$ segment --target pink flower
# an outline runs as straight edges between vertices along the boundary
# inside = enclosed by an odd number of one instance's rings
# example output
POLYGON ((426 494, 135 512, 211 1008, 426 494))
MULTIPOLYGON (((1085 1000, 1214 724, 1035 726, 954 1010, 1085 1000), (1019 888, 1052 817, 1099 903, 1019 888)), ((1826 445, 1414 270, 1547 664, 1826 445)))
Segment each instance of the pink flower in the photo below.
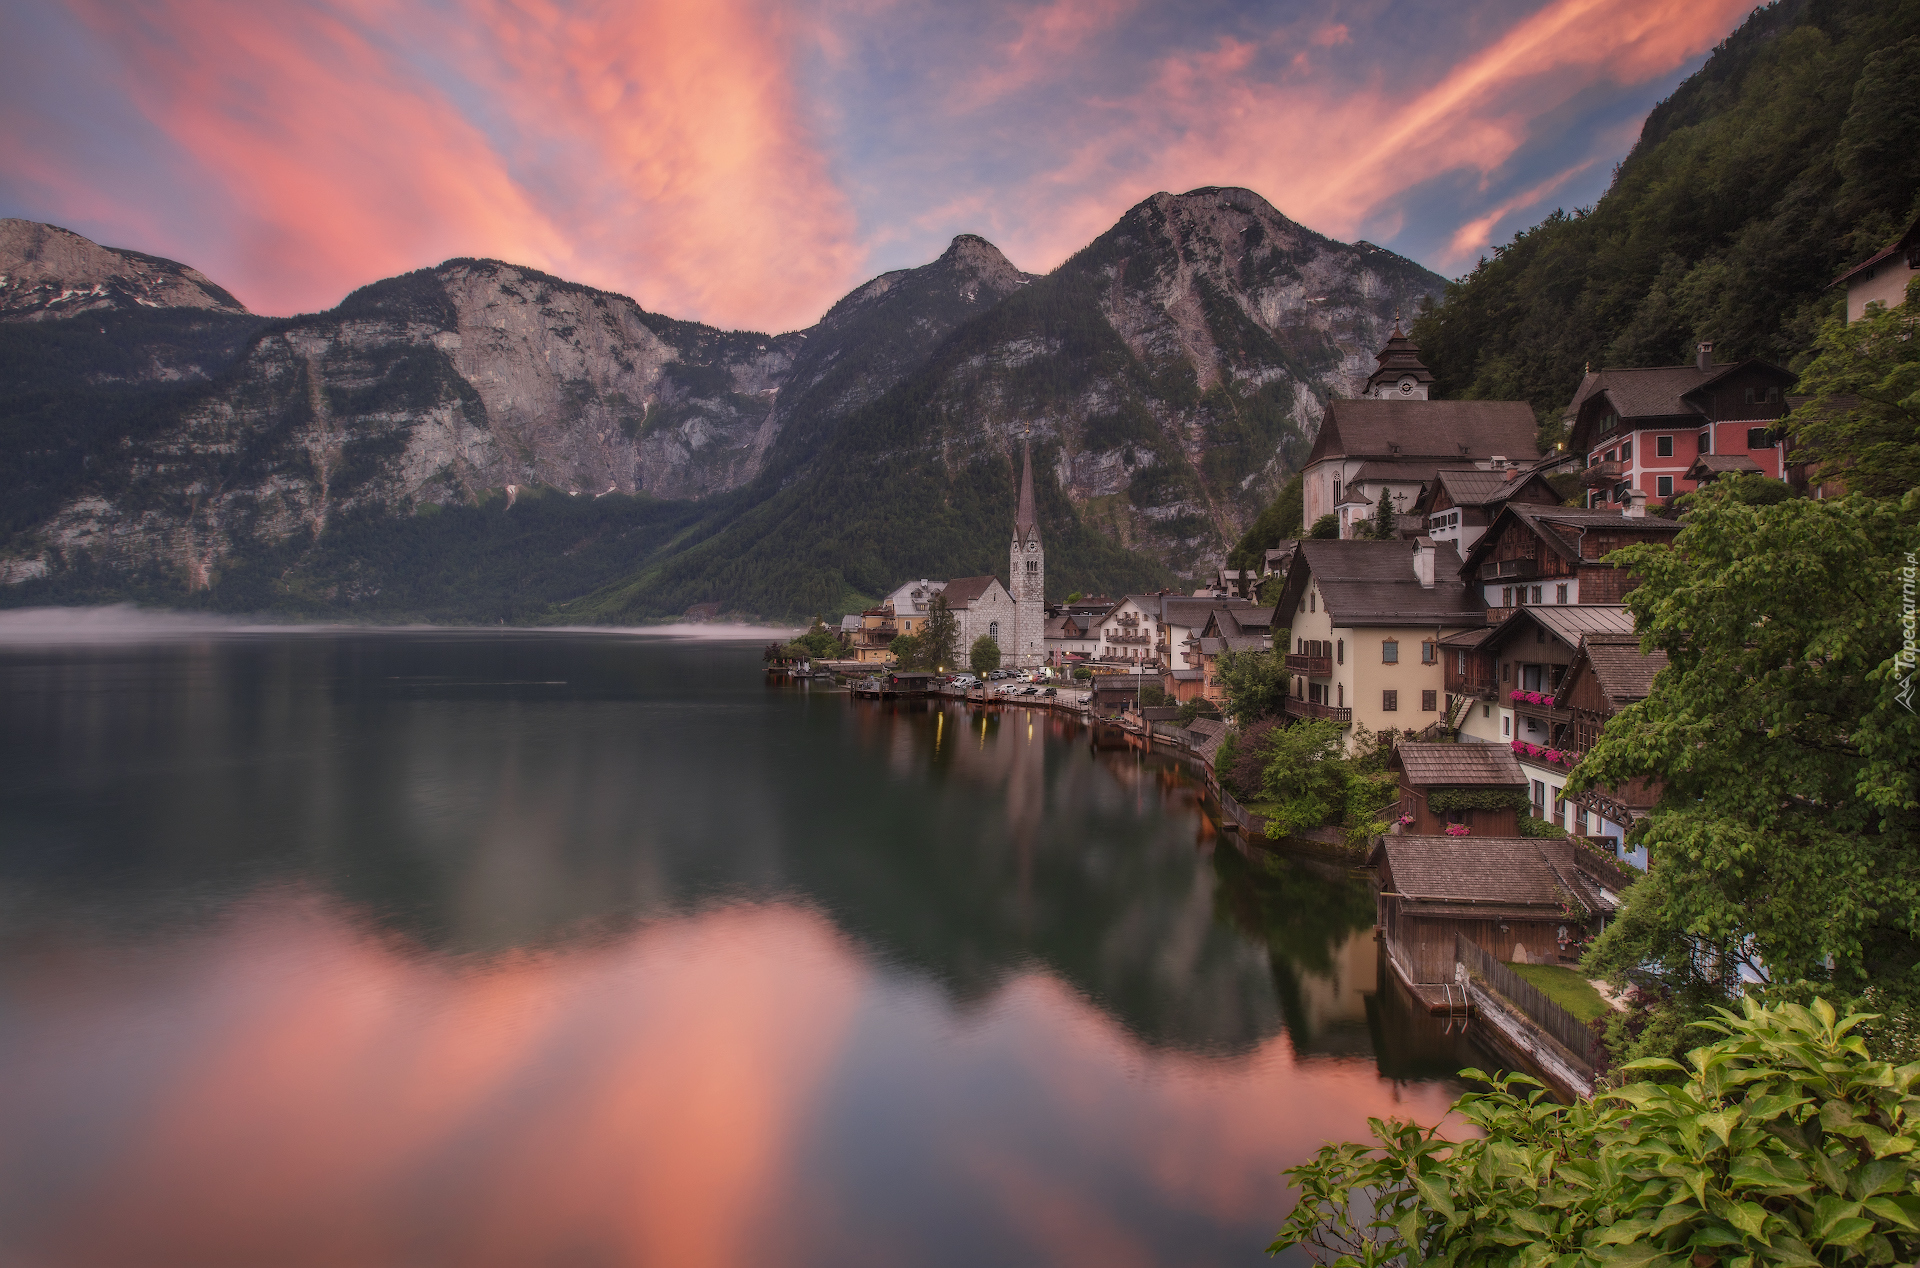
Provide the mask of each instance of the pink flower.
POLYGON ((1465 836, 1470 834, 1470 827, 1466 824, 1457 823, 1455 824, 1448 824, 1445 829, 1445 833, 1450 836, 1457 837, 1465 836))
POLYGON ((1415 818, 1409 814, 1399 816, 1398 822, 1403 826, 1412 824, 1415 818))
POLYGON ((1550 748, 1544 751, 1544 757, 1549 763, 1558 764, 1565 762, 1565 756, 1560 750, 1550 748))
POLYGON ((1517 755, 1525 753, 1528 746, 1524 741, 1516 739, 1511 742, 1510 746, 1513 752, 1517 755))
POLYGON ((1524 700, 1526 696, 1526 692, 1520 689, 1515 689, 1510 692, 1510 699, 1516 701, 1524 700))

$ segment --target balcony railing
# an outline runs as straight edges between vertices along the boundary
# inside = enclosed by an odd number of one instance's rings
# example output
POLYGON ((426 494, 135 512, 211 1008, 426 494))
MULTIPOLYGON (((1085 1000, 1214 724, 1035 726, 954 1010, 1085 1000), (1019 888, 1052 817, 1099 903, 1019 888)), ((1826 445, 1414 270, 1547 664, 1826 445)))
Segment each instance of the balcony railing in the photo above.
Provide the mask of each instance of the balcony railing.
POLYGON ((1617 461, 1595 463, 1587 468, 1583 474, 1583 483, 1588 487, 1598 487, 1616 483, 1624 477, 1625 465, 1617 461))
POLYGON ((1109 643, 1146 645, 1152 641, 1150 636, 1145 634, 1132 634, 1123 633, 1110 635, 1106 638, 1109 643))
POLYGON ((1288 696, 1285 705, 1285 712, 1292 716, 1311 719, 1331 720, 1341 724, 1350 724, 1352 720, 1352 708, 1328 706, 1315 702, 1288 696))
POLYGON ((1312 677, 1326 678, 1332 676, 1332 656, 1290 653, 1285 656, 1285 667, 1290 672, 1312 677))

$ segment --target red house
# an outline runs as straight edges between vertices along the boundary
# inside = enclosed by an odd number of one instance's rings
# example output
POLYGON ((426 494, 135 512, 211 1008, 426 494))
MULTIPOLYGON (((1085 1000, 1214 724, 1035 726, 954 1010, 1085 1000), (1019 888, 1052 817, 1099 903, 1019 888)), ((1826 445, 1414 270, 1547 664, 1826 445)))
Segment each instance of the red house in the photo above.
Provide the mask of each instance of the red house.
POLYGON ((1570 448, 1587 456, 1588 506, 1626 503, 1631 490, 1640 489, 1657 505, 1697 487, 1690 470, 1702 456, 1748 458, 1760 474, 1786 479, 1779 420, 1789 411, 1787 396, 1797 377, 1778 366, 1752 359, 1736 363, 1712 363, 1710 343, 1701 343, 1694 365, 1633 369, 1605 369, 1587 374, 1566 413, 1571 428, 1570 448))

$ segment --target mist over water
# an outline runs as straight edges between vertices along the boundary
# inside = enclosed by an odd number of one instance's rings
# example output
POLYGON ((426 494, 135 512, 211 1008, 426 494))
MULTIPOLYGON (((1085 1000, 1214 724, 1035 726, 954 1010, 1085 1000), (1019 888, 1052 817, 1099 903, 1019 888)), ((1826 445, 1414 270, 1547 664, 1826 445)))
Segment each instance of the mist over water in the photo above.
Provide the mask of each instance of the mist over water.
POLYGON ((244 631, 220 624, 188 638, 0 641, 0 1263, 69 1264, 1255 1264, 1287 1206, 1280 1170, 1384 1112, 1438 1118, 1463 1055, 1378 991, 1369 892, 1341 868, 1242 854, 1215 835, 1196 785, 1175 763, 1092 747, 1088 732, 1046 714, 878 705, 765 680, 752 642, 597 633, 244 631))

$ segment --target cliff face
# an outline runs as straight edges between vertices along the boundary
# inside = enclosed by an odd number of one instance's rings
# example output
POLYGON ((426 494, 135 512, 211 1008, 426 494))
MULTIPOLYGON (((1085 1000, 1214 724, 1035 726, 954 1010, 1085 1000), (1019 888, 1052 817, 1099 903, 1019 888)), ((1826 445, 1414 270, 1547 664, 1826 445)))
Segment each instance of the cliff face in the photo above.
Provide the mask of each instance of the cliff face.
MULTIPOLYGON (((983 239, 963 234, 932 264, 879 276, 842 299, 811 329, 781 336, 725 331, 647 313, 630 300, 501 262, 464 259, 370 285, 325 314, 265 324, 231 366, 137 423, 85 432, 48 508, 0 542, 0 579, 39 583, 10 597, 21 603, 82 572, 112 593, 111 577, 138 573, 192 590, 218 589, 223 573, 271 551, 283 576, 319 567, 342 520, 387 522, 400 535, 423 509, 513 502, 537 488, 584 501, 615 495, 696 503, 676 539, 633 543, 627 566, 587 608, 606 619, 661 615, 703 600, 770 614, 834 606, 885 590, 894 571, 989 571, 1000 561, 1003 476, 1018 437, 1030 436, 1054 476, 1041 497, 1060 525, 1061 564, 1091 585, 1142 584, 1214 564, 1303 456, 1327 396, 1356 390, 1392 318, 1443 281, 1383 249, 1339 244, 1302 229, 1245 189, 1149 198, 1051 276, 1024 275, 983 239)), ((158 304, 161 297, 213 308, 226 293, 189 269, 105 249, 51 227, 9 222, 0 264, 29 318, 80 302, 46 290, 100 277, 88 302, 158 304)))
POLYGON ((103 247, 75 233, 55 226, 11 218, 0 220, 0 321, 61 319, 137 306, 149 308, 193 308, 240 314, 247 311, 237 299, 196 270, 173 261, 132 251, 103 247))

